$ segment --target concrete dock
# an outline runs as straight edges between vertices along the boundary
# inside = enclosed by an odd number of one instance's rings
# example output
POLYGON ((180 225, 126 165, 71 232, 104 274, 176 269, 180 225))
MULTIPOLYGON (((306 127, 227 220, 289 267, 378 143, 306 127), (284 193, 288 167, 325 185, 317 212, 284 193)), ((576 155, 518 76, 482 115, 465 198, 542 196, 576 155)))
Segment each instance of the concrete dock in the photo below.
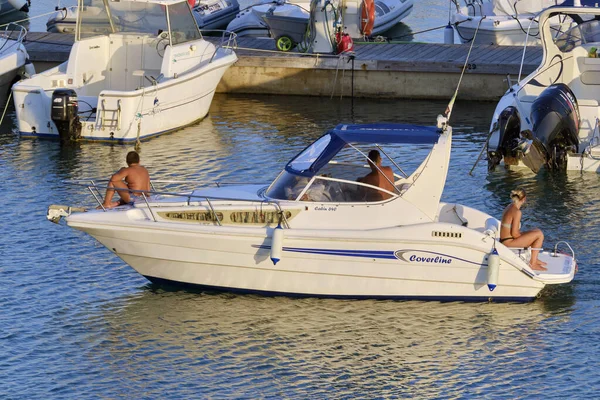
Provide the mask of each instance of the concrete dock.
MULTIPOLYGON (((216 91, 223 93, 275 94, 322 96, 345 96, 385 98, 449 99, 454 92, 469 50, 469 45, 458 44, 454 45, 422 43, 355 43, 354 59, 347 55, 340 56, 307 54, 295 52, 284 53, 277 51, 273 40, 241 37, 237 41, 238 62, 226 72, 216 91)), ((507 75, 515 82, 518 76, 524 49, 520 47, 485 45, 476 45, 472 48, 467 70, 460 89, 459 99, 497 101, 508 88, 507 75)), ((39 32, 29 32, 25 44, 30 57, 38 72, 67 60, 73 41, 73 35, 39 32)), ((528 47, 523 66, 523 77, 532 71, 541 63, 542 51, 541 47, 528 47)), ((206 37, 215 43, 221 39, 206 37)))

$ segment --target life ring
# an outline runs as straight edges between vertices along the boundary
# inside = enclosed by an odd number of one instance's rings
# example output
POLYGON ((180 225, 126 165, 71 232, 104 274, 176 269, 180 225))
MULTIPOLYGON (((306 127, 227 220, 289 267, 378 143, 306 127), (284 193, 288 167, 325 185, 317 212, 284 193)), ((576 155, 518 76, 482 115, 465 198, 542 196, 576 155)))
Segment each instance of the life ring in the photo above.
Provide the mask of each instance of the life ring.
POLYGON ((367 36, 371 35, 373 28, 375 20, 375 7, 374 0, 363 0, 361 10, 360 30, 363 35, 367 36))

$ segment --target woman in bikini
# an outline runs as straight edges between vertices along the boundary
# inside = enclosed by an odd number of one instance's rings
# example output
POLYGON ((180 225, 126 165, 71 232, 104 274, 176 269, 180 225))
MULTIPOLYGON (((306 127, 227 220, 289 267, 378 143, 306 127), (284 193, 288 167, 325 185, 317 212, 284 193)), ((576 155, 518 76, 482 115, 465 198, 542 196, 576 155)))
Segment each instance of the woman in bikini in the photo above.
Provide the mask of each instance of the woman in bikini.
POLYGON ((502 216, 500 232, 500 243, 510 247, 532 247, 530 265, 532 269, 545 271, 548 268, 545 268, 546 263, 538 260, 539 249, 542 247, 544 236, 541 230, 537 228, 526 232, 520 232, 520 223, 522 214, 521 209, 526 200, 526 194, 523 189, 519 188, 511 191, 511 198, 512 202, 504 211, 502 216))

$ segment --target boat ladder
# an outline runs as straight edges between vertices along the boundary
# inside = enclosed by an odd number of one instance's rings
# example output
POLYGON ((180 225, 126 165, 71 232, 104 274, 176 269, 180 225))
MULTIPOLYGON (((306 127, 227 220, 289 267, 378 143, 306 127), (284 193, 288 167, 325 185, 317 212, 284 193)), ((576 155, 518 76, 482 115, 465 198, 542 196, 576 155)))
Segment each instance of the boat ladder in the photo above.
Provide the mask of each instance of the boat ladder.
POLYGON ((102 107, 101 113, 101 117, 99 127, 102 131, 106 128, 115 128, 115 122, 116 124, 116 130, 121 130, 121 99, 117 100, 117 109, 106 109, 105 100, 107 99, 102 99, 101 105, 102 107), (112 112, 114 117, 116 113, 116 118, 106 118, 106 112, 112 112))

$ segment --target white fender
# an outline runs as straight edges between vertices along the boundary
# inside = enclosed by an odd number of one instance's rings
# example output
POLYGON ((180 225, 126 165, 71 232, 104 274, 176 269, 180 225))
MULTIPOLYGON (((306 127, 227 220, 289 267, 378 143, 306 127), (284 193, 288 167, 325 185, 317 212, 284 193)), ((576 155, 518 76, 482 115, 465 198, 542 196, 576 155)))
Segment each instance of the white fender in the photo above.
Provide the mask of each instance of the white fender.
POLYGON ((487 283, 489 290, 492 291, 496 288, 498 281, 500 262, 500 257, 497 252, 495 247, 488 257, 487 283))
POLYGON ((450 23, 448 23, 444 30, 444 44, 454 44, 454 29, 450 23))
POLYGON ((33 64, 28 58, 24 66, 24 78, 29 78, 36 74, 36 72, 33 64))
POLYGON ((280 260, 282 255, 282 248, 284 236, 284 231, 280 224, 273 230, 271 241, 271 247, 270 258, 275 266, 280 260))
POLYGON ((8 3, 16 9, 16 10, 24 12, 28 12, 29 10, 28 4, 27 0, 8 0, 8 3))

